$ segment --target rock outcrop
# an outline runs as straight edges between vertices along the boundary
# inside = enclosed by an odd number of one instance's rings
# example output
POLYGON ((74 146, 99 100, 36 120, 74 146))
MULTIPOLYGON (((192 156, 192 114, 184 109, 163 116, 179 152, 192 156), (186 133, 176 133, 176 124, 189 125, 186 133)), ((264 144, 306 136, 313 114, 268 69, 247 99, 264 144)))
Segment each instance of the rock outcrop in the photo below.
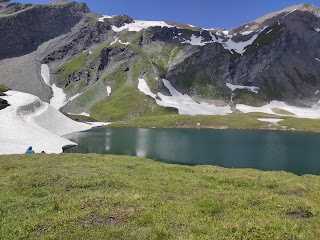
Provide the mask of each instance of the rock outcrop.
POLYGON ((0 11, 1 16, 0 19, 0 44, 1 46, 0 59, 9 58, 23 55, 36 50, 38 46, 47 41, 70 31, 90 9, 84 4, 71 3, 61 4, 39 5, 26 5, 14 3, 9 3, 5 1, 0 4, 2 7, 0 11))

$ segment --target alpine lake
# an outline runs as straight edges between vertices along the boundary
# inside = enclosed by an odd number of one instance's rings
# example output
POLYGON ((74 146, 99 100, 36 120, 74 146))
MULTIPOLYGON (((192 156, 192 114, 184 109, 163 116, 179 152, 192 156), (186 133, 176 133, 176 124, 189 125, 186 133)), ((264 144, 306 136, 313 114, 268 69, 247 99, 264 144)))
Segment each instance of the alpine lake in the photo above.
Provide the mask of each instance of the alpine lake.
POLYGON ((67 149, 63 152, 72 153, 90 153, 124 155, 137 156, 167 163, 190 165, 214 165, 229 168, 250 168, 268 171, 284 171, 293 173, 299 175, 309 174, 320 175, 320 133, 281 131, 253 130, 234 130, 226 129, 222 130, 210 129, 165 129, 161 128, 157 129, 133 128, 94 128, 87 131, 70 134, 64 137, 78 144, 78 146, 67 149))

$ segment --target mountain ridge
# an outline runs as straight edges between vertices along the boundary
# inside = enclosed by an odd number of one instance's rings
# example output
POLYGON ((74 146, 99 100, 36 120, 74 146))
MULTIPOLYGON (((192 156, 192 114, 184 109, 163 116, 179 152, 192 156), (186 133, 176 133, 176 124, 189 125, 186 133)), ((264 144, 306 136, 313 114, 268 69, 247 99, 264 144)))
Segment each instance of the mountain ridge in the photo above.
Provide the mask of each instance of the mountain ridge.
MULTIPOLYGON (((25 79, 27 83, 38 82, 30 89, 20 81, 11 79, 19 77, 14 69, 0 81, 15 90, 23 90, 38 96, 47 103, 52 97, 52 91, 41 82, 40 64, 48 64, 50 68, 51 82, 64 89, 66 99, 73 99, 62 108, 62 112, 77 113, 88 112, 102 120, 116 119, 120 120, 143 115, 149 109, 159 108, 155 101, 144 95, 137 88, 139 78, 143 78, 153 92, 160 92, 166 95, 171 95, 160 79, 167 79, 176 90, 191 97, 197 102, 205 102, 221 106, 230 105, 233 110, 237 111, 236 104, 246 104, 254 106, 262 106, 273 100, 283 101, 299 106, 311 107, 319 101, 316 92, 320 90, 320 70, 316 69, 320 61, 320 32, 319 8, 304 4, 293 6, 277 12, 269 14, 249 23, 227 31, 222 29, 203 29, 185 24, 154 21, 137 21, 125 15, 107 16, 91 13, 86 6, 76 3, 68 3, 60 6, 77 6, 68 10, 68 14, 75 19, 69 30, 40 44, 35 51, 30 53, 34 62, 31 67, 39 72, 29 74, 33 80, 25 79), (120 107, 126 101, 142 101, 146 104, 136 103, 123 116, 108 116, 108 110, 115 111, 114 106, 120 107), (226 84, 252 86, 260 88, 258 94, 243 88, 230 89, 226 84), (112 90, 111 94, 106 91, 107 87, 112 90)), ((29 64, 30 57, 24 55, 16 58, 4 58, 0 63, 0 71, 3 72, 22 58, 29 64)), ((54 15, 54 11, 48 9, 50 13, 54 15)), ((27 66, 26 62, 21 65, 27 66)))

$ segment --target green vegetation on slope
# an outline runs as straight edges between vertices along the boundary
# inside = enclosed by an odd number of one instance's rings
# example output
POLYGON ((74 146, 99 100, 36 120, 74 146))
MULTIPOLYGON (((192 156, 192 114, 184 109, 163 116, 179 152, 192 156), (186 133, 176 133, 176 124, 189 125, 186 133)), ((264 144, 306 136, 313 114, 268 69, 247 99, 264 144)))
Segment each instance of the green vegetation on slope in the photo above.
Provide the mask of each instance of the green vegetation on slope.
POLYGON ((136 87, 132 86, 127 86, 125 85, 117 91, 112 93, 111 96, 100 102, 94 106, 91 112, 91 116, 97 120, 110 121, 119 121, 132 119, 141 116, 159 116, 165 114, 171 114, 177 111, 176 110, 164 108, 155 104, 154 100, 140 92, 136 87))
POLYGON ((234 92, 233 103, 236 104, 244 104, 256 107, 260 107, 268 103, 267 98, 262 95, 262 94, 251 92, 250 90, 244 89, 236 89, 234 92))
POLYGON ((71 60, 62 66, 59 71, 59 82, 62 83, 67 79, 67 77, 74 73, 81 71, 84 67, 88 54, 87 51, 79 56, 71 60))
POLYGON ((101 83, 97 83, 89 88, 85 91, 79 96, 75 99, 76 104, 79 106, 83 107, 87 105, 87 103, 91 101, 94 97, 96 95, 101 91, 105 91, 104 87, 101 83))
POLYGON ((214 85, 197 83, 198 84, 193 85, 192 90, 192 92, 196 93, 197 96, 208 99, 226 99, 227 93, 228 95, 228 90, 219 87, 214 85))
POLYGON ((300 177, 286 172, 265 172, 243 169, 227 169, 211 166, 201 166, 193 167, 165 164, 135 157, 69 154, 56 155, 36 154, 31 156, 22 155, 8 156, 0 156, 0 239, 177 239, 282 239, 320 239, 320 233, 320 177, 307 175, 300 177))

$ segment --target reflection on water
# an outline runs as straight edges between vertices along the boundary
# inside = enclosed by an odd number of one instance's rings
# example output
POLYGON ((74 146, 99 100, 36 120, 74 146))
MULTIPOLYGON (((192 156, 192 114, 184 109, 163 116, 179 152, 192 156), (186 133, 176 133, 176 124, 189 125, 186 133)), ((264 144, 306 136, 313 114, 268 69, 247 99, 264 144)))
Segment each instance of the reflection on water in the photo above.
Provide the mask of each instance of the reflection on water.
POLYGON ((88 131, 71 134, 66 136, 70 140, 78 143, 77 147, 67 150, 67 152, 111 154, 139 156, 165 162, 182 164, 195 165, 204 164, 221 166, 231 168, 252 168, 264 170, 282 170, 292 172, 298 174, 305 174, 307 173, 320 175, 320 150, 318 146, 320 135, 315 133, 303 133, 272 131, 223 130, 199 129, 157 129, 123 128, 116 129, 108 128, 96 128, 88 131))

